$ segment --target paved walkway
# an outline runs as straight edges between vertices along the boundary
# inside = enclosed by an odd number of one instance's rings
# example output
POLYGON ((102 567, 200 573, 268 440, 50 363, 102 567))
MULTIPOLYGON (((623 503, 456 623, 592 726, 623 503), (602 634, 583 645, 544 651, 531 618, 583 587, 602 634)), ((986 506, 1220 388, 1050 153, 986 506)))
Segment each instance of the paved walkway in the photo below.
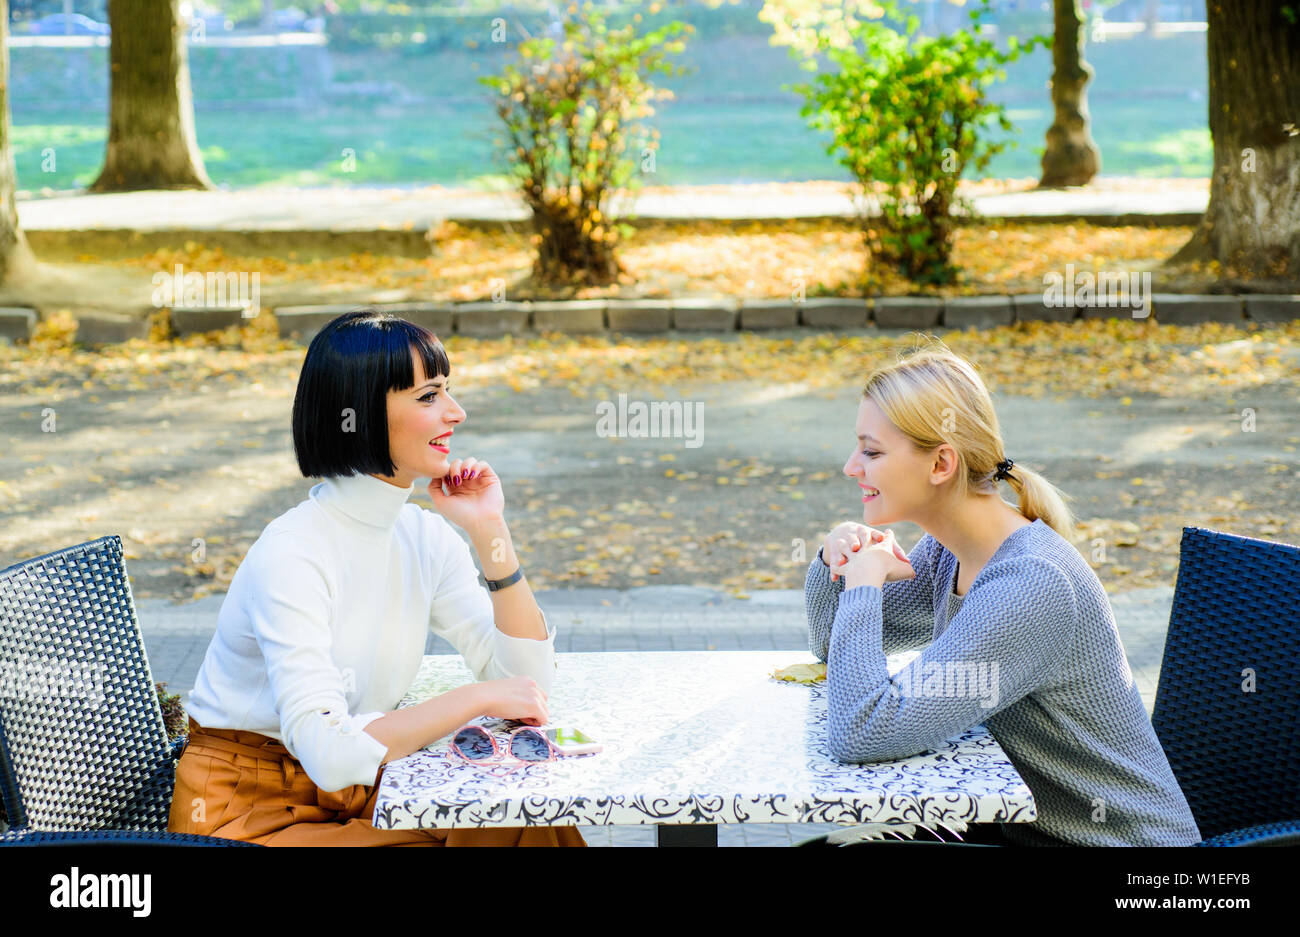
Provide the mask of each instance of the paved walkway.
MULTIPOLYGON (((750 600, 736 599, 721 592, 686 586, 656 586, 624 591, 596 589, 540 591, 536 597, 557 631, 556 646, 558 652, 700 650, 790 650, 792 663, 810 659, 801 590, 756 591, 750 600)), ((135 602, 155 680, 166 681, 171 692, 189 693, 213 632, 224 595, 213 595, 186 605, 173 605, 163 599, 142 599, 135 602)), ((1153 706, 1173 592, 1169 587, 1133 590, 1111 598, 1123 645, 1148 713, 1153 706)), ((745 824, 719 827, 720 846, 786 846, 835 828, 828 825, 745 824)), ((656 838, 653 826, 582 828, 591 846, 653 846, 656 838)), ((425 653, 456 653, 449 645, 431 635, 425 653)))
MULTIPOLYGON (((227 231, 317 231, 426 230, 444 220, 525 222, 529 215, 515 194, 429 186, 420 188, 347 187, 315 188, 264 187, 210 191, 153 191, 100 195, 69 194, 18 200, 19 223, 27 231, 82 231, 99 229, 227 231)), ((971 189, 977 211, 990 218, 1024 218, 1163 219, 1165 223, 1193 223, 1208 202, 1208 180, 1102 177, 1087 187, 1062 190, 1037 190, 1030 179, 1001 185, 981 183, 971 189)), ((856 213, 846 182, 824 182, 646 187, 634 201, 615 202, 615 213, 662 219, 776 219, 846 217, 856 213)))

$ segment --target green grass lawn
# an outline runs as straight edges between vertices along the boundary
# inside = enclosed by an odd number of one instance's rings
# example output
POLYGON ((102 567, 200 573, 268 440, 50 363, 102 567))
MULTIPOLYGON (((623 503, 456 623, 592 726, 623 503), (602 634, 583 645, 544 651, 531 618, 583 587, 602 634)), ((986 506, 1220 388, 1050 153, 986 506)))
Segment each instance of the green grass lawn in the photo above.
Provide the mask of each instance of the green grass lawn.
MULTIPOLYGON (((382 97, 309 108, 264 105, 295 94, 298 60, 242 70, 231 55, 193 62, 197 133, 207 170, 217 184, 481 184, 503 172, 491 142, 498 129, 487 91, 476 79, 499 69, 506 59, 500 53, 467 50, 431 56, 373 52, 331 56, 334 82, 391 82, 428 101, 406 105, 382 97), (355 172, 345 172, 344 159, 347 150, 355 153, 355 172)), ((693 71, 666 83, 677 99, 660 103, 655 123, 662 135, 652 184, 680 184, 848 178, 845 171, 825 150, 826 137, 809 129, 798 114, 802 99, 782 87, 810 79, 784 52, 752 36, 689 47, 684 61, 693 71)), ((1207 119, 1204 37, 1183 35, 1157 40, 1140 38, 1090 45, 1087 54, 1097 73, 1089 97, 1094 130, 1105 174, 1203 177, 1209 174, 1211 150, 1207 119)), ((98 106, 36 107, 28 98, 13 98, 13 142, 20 189, 69 189, 90 183, 102 165, 107 120, 101 93, 98 106)), ((986 174, 993 177, 1035 177, 1050 117, 1049 58, 1042 49, 1008 68, 1007 80, 994 89, 1017 128, 1014 147, 994 159, 986 174)), ((22 55, 13 55, 15 72, 25 65, 22 55)))

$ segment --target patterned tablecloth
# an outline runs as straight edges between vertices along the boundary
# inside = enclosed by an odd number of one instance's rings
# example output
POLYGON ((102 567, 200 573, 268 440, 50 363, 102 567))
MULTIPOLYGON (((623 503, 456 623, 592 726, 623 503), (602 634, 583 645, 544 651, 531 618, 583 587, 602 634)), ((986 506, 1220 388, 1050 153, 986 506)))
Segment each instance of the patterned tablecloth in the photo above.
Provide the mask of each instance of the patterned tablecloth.
MULTIPOLYGON (((848 766, 832 760, 825 746, 825 686, 781 682, 769 676, 777 667, 812 660, 799 652, 747 652, 608 652, 561 654, 549 705, 552 724, 578 728, 605 746, 601 753, 506 770, 466 764, 447 754, 448 737, 385 767, 372 823, 380 829, 544 825, 703 824, 782 822, 835 823, 1031 822, 1037 819, 1032 796, 999 744, 979 725, 932 751, 898 761, 848 766)), ((426 656, 416 680, 399 706, 405 707, 473 680, 460 656, 426 656)), ((890 656, 890 672, 897 672, 917 651, 890 656)), ((484 718, 483 724, 502 734, 517 725, 484 718)))

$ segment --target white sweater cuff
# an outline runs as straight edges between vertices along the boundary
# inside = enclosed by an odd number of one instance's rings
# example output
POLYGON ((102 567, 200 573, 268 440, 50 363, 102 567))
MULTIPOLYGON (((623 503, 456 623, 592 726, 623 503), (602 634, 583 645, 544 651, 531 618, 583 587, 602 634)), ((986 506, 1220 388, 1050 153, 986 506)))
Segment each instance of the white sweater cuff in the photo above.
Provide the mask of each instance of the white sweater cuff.
POLYGON ((356 715, 321 708, 314 712, 297 735, 303 756, 299 760, 316 785, 326 791, 337 791, 353 785, 372 786, 388 751, 387 746, 365 731, 364 727, 385 714, 378 712, 356 715))
POLYGON ((546 613, 542 612, 543 623, 547 630, 547 637, 543 639, 510 636, 496 628, 494 662, 505 676, 532 676, 546 694, 550 693, 554 673, 558 666, 555 657, 554 645, 556 633, 555 628, 546 621, 546 613))

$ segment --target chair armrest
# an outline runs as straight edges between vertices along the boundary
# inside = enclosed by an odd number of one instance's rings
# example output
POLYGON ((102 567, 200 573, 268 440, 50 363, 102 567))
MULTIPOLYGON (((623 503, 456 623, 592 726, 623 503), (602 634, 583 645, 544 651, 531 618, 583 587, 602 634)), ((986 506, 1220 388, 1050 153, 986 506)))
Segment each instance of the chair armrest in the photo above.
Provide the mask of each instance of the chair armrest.
POLYGON ((1300 846, 1300 820, 1289 820, 1253 826, 1220 834, 1203 841, 1195 845, 1209 847, 1270 846, 1300 846))
POLYGON ((260 844, 223 838, 171 832, 96 830, 86 831, 38 831, 24 830, 0 834, 0 846, 147 846, 230 847, 253 846, 264 849, 260 844))

